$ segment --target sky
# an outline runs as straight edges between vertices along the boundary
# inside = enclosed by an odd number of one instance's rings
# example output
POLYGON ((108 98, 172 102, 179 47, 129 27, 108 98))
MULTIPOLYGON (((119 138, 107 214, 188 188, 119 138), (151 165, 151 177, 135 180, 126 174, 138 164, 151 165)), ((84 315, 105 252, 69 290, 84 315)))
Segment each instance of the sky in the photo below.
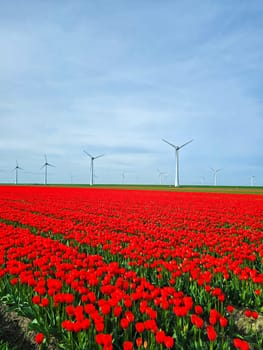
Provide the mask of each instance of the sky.
POLYGON ((49 163, 56 166, 48 168, 48 183, 89 183, 90 160, 83 150, 95 156, 101 154, 105 155, 94 161, 95 183, 173 184, 175 171, 175 151, 163 139, 179 146, 192 139, 194 140, 179 151, 180 185, 211 185, 215 182, 212 169, 222 169, 217 174, 217 185, 263 185, 263 1, 219 0, 186 1, 172 0, 14 0, 8 1, 0 0, 0 182, 14 183, 16 161, 23 170, 19 170, 18 181, 22 183, 43 183, 45 154, 49 163))

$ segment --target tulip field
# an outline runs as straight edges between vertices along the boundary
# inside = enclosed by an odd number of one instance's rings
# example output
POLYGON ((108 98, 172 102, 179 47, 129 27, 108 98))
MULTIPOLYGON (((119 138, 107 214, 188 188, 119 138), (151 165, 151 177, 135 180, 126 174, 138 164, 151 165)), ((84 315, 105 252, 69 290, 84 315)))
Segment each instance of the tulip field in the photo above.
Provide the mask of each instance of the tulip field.
POLYGON ((34 340, 37 349, 48 349, 51 339, 56 348, 68 350, 103 349, 129 350, 134 349, 162 350, 169 349, 192 350, 263 349, 263 195, 151 191, 116 189, 48 187, 40 186, 0 186, 0 304, 31 320, 29 328, 35 332, 34 340), (238 325, 241 319, 243 326, 238 325))

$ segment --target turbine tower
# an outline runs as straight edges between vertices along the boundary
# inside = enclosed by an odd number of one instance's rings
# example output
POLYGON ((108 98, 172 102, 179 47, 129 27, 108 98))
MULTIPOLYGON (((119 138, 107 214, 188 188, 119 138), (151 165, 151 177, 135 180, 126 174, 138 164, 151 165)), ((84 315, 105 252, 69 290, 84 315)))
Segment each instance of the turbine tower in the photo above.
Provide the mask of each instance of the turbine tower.
POLYGON ((92 156, 91 154, 84 150, 83 152, 90 157, 91 161, 90 170, 90 186, 92 186, 94 181, 94 166, 93 164, 94 160, 99 158, 105 155, 103 154, 96 156, 92 156))
POLYGON ((218 185, 217 184, 217 173, 223 169, 219 168, 221 169, 217 169, 211 168, 212 172, 213 170, 214 178, 214 186, 218 185))
POLYGON ((18 170, 23 170, 21 167, 20 168, 16 159, 16 167, 14 169, 16 173, 15 174, 15 184, 18 184, 18 170))
POLYGON ((45 155, 45 161, 44 165, 39 169, 43 169, 45 166, 45 175, 44 182, 46 186, 47 184, 47 170, 48 166, 52 167, 56 167, 55 166, 47 162, 47 157, 45 153, 44 157, 45 155))
POLYGON ((250 185, 253 186, 254 186, 254 184, 255 176, 251 175, 253 176, 250 176, 250 185))
POLYGON ((185 146, 193 141, 194 140, 191 140, 187 142, 180 146, 177 146, 171 143, 164 139, 161 140, 163 141, 175 149, 175 185, 173 186, 177 187, 181 186, 179 184, 179 150, 185 146))

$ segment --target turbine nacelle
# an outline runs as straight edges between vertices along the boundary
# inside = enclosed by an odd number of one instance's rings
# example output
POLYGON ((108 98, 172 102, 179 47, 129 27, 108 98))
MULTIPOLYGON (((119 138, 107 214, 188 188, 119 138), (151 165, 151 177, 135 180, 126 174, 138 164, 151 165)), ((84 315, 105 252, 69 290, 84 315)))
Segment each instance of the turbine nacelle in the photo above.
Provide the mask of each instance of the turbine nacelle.
POLYGON ((161 140, 168 144, 172 147, 177 151, 184 147, 185 146, 193 141, 193 139, 187 142, 180 146, 175 145, 168 141, 164 139, 161 140))
POLYGON ((221 169, 223 168, 218 169, 210 168, 214 173, 216 173, 224 169, 221 169))
POLYGON ((97 156, 92 156, 91 154, 84 150, 83 152, 87 155, 93 160, 94 160, 103 156, 105 155, 103 154, 101 154, 97 156))
POLYGON ((16 167, 12 170, 20 169, 21 170, 25 170, 19 166, 17 160, 16 162, 16 167))
POLYGON ((39 169, 43 169, 43 168, 48 166, 53 167, 55 167, 55 165, 53 165, 49 163, 48 163, 46 154, 44 155, 45 157, 45 162, 41 168, 39 169))

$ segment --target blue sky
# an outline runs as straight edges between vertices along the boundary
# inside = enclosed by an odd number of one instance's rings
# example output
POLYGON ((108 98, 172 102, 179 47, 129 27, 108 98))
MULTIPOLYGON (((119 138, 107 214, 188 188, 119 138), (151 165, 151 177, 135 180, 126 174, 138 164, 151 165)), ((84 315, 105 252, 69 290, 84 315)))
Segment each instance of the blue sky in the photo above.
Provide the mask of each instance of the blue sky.
POLYGON ((174 152, 168 145, 161 141, 162 137, 179 146, 191 139, 195 140, 180 151, 180 184, 213 184, 213 174, 210 168, 222 169, 217 178, 218 185, 250 185, 250 176, 255 176, 254 183, 263 186, 263 4, 262 0, 246 1, 214 1, 108 0, 8 1, 0 0, 0 182, 14 182, 16 159, 24 171, 19 171, 19 181, 42 183, 44 177, 43 173, 44 153, 56 168, 49 168, 49 182, 58 183, 89 183, 89 160, 82 149, 96 155, 104 152, 105 156, 94 162, 97 183, 121 183, 125 173, 125 183, 159 183, 158 169, 169 174, 163 177, 163 183, 172 183, 174 176, 174 152))

